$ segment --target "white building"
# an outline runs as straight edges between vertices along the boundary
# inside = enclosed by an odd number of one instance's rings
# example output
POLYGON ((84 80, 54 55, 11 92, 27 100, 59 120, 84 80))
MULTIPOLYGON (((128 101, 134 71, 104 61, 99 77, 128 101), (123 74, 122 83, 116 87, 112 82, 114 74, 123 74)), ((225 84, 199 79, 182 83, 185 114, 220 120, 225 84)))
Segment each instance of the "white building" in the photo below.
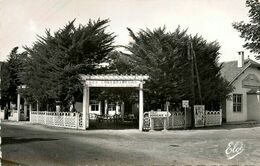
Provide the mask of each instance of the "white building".
POLYGON ((231 122, 248 121, 252 120, 260 122, 260 64, 250 59, 244 60, 244 52, 239 52, 240 57, 238 61, 224 62, 221 72, 225 79, 228 80, 230 84, 234 86, 234 91, 230 94, 230 98, 225 100, 222 104, 223 115, 223 119, 227 122, 231 122))

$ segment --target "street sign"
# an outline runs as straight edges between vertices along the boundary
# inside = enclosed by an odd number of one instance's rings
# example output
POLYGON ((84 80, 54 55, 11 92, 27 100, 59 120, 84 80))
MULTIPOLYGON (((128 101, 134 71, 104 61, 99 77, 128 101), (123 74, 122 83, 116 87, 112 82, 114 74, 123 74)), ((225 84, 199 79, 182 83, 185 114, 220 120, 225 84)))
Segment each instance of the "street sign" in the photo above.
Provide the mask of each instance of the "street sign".
POLYGON ((162 111, 158 112, 154 111, 150 111, 150 118, 163 118, 171 116, 171 113, 170 112, 162 111))
POLYGON ((189 100, 182 100, 182 107, 187 108, 189 107, 189 100))

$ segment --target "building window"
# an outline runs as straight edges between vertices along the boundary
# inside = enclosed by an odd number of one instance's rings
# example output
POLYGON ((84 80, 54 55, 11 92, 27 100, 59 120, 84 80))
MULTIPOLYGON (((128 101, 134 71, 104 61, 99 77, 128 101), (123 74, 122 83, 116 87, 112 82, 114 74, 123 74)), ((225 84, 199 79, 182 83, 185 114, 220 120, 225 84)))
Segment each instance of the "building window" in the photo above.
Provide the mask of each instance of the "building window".
POLYGON ((90 102, 91 106, 91 111, 99 111, 99 102, 98 101, 94 101, 94 100, 90 102))
POLYGON ((242 94, 233 94, 233 112, 242 112, 242 94))
POLYGON ((108 105, 108 111, 116 111, 116 104, 112 103, 108 105))

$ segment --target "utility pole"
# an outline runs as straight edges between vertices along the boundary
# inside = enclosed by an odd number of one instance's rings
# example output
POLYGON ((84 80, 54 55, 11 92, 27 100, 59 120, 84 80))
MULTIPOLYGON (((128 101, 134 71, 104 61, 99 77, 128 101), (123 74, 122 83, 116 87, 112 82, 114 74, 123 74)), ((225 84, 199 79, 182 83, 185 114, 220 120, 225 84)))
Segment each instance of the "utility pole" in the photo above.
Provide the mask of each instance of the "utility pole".
POLYGON ((201 91, 200 80, 198 70, 197 64, 195 51, 194 51, 192 42, 190 42, 191 46, 192 56, 194 58, 194 62, 196 75, 198 87, 199 99, 201 105, 202 103, 202 98, 201 91))
POLYGON ((191 55, 191 42, 189 39, 188 43, 188 47, 187 51, 188 57, 191 61, 191 86, 192 96, 191 105, 194 105, 195 103, 195 91, 194 87, 195 89, 194 84, 194 62, 193 55, 191 55))
POLYGON ((194 59, 192 54, 191 56, 191 41, 189 37, 188 43, 188 47, 187 51, 188 57, 191 62, 190 65, 191 63, 191 90, 192 94, 190 106, 191 108, 191 126, 193 129, 194 125, 194 116, 193 107, 195 103, 195 93, 194 78, 194 59))

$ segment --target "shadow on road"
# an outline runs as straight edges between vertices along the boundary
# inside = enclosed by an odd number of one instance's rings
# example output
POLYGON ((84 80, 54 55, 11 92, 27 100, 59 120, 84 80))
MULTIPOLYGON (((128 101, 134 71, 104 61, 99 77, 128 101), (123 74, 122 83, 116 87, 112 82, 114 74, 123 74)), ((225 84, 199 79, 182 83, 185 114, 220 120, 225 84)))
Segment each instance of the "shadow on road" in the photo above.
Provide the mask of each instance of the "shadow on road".
POLYGON ((2 137, 2 145, 9 144, 18 144, 27 143, 41 141, 51 141, 60 140, 58 139, 42 138, 22 138, 6 137, 2 137))
MULTIPOLYGON (((192 128, 190 127, 186 129, 189 130, 209 130, 207 131, 214 130, 229 130, 238 129, 245 128, 249 129, 251 128, 260 127, 260 124, 223 124, 220 126, 212 126, 192 128)), ((176 129, 167 129, 171 131, 178 130, 185 130, 182 128, 178 128, 176 129)), ((159 128, 154 130, 163 130, 163 127, 159 128)))
POLYGON ((100 122, 96 120, 90 120, 90 125, 88 126, 90 126, 88 130, 105 129, 121 130, 124 129, 138 129, 138 122, 136 121, 126 121, 122 122, 122 121, 117 122, 111 121, 100 121, 100 122))
POLYGON ((7 166, 28 166, 30 165, 26 165, 21 163, 17 163, 15 162, 2 159, 0 159, 0 165, 7 166))

